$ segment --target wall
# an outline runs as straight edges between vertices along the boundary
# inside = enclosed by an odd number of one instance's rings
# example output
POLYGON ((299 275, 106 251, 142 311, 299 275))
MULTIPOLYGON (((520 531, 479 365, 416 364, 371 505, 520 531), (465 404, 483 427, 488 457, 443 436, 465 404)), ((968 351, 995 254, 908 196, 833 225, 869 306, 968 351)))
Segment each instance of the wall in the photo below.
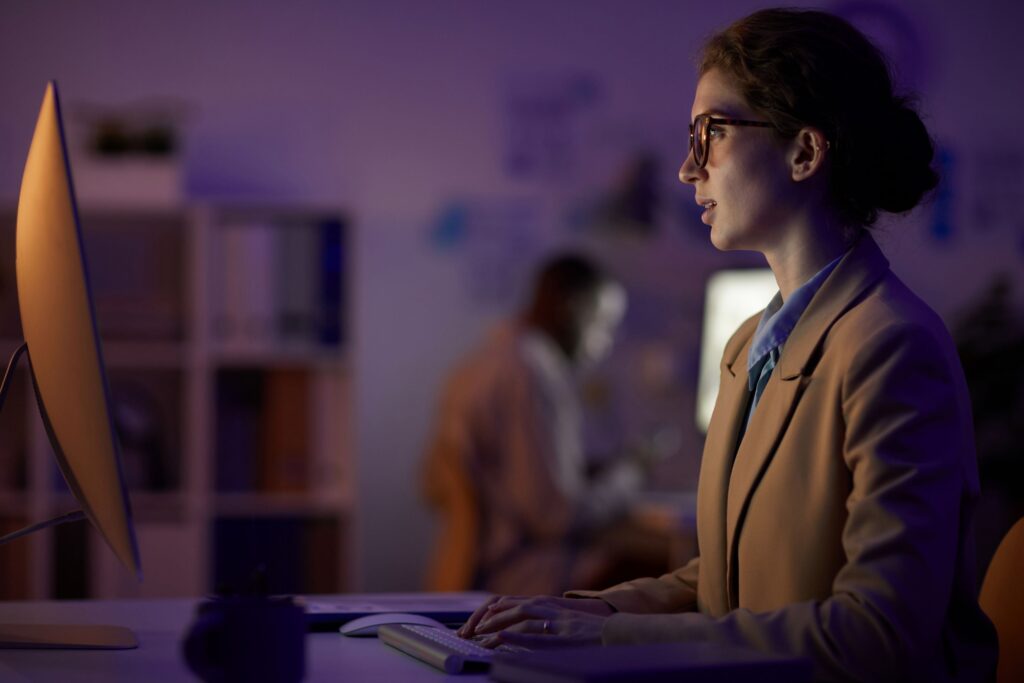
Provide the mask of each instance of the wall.
MULTIPOLYGON (((487 2, 395 0, 388 2, 153 2, 16 1, 0 4, 0 146, 0 197, 13 200, 45 78, 58 78, 65 102, 122 103, 172 95, 188 105, 187 190, 195 198, 248 197, 348 206, 357 227, 353 328, 357 399, 358 549, 353 561, 364 590, 415 589, 429 541, 430 523, 417 500, 415 468, 443 372, 511 299, 508 292, 483 299, 467 285, 467 253, 430 240, 444 210, 454 202, 500 213, 520 204, 534 209, 533 251, 565 239, 559 213, 580 188, 598 187, 624 152, 651 145, 664 155, 664 192, 673 231, 652 247, 606 239, 599 248, 637 264, 656 253, 677 254, 689 275, 674 291, 685 301, 683 329, 695 330, 699 321, 699 284, 706 271, 733 262, 708 250, 681 208, 692 199, 688 190, 672 185, 673 165, 682 159, 693 86, 692 57, 702 35, 764 3, 742 1, 602 0, 487 2), (570 171, 543 177, 510 179, 503 164, 505 99, 516 77, 541 86, 547 78, 592 75, 599 96, 572 121, 567 133, 574 142, 570 171)), ((1024 24, 1024 6, 1016 2, 892 0, 920 34, 921 49, 901 59, 921 93, 932 130, 952 159, 947 197, 887 231, 883 241, 898 273, 949 320, 981 291, 998 268, 1018 274, 1024 255, 1024 219, 1017 205, 1024 172, 1024 130, 1018 125, 1024 94, 1019 84, 1018 27, 1024 24), (934 236, 944 223, 953 229, 947 239, 934 236)), ((864 25, 894 47, 908 42, 892 31, 891 15, 859 2, 864 25)), ((700 440, 691 434, 685 454, 666 477, 674 486, 692 486, 700 440)))

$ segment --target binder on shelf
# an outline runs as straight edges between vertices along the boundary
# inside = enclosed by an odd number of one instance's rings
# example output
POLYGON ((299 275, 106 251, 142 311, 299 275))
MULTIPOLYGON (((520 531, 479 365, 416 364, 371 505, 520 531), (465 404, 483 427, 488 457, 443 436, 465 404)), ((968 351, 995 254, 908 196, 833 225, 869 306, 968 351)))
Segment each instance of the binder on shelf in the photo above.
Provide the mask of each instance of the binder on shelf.
POLYGON ((280 258, 278 262, 278 275, 280 302, 277 327, 281 340, 286 344, 309 344, 314 338, 318 317, 316 305, 316 296, 319 283, 318 258, 319 235, 316 226, 306 221, 293 221, 282 226, 280 258))
POLYGON ((241 311, 242 335, 245 340, 261 348, 274 341, 276 336, 276 319, 278 283, 276 277, 276 265, 279 231, 276 225, 265 223, 256 223, 246 226, 244 233, 243 267, 245 271, 245 278, 242 283, 244 290, 244 306, 241 311))
POLYGON ((272 348, 276 345, 287 347, 336 347, 343 341, 344 255, 345 229, 341 219, 284 219, 257 221, 230 220, 221 225, 211 241, 211 284, 214 295, 210 315, 214 337, 228 349, 253 350, 272 348))
POLYGON ((344 259, 343 248, 343 226, 340 220, 325 220, 320 224, 321 244, 320 296, 319 301, 320 308, 319 343, 328 346, 337 346, 341 344, 343 331, 341 318, 342 306, 342 271, 344 259))
POLYGON ((241 318, 245 303, 245 280, 246 276, 244 258, 244 226, 237 223, 228 223, 221 227, 214 236, 212 241, 218 246, 210 252, 220 258, 217 262, 212 263, 212 272, 219 281, 214 289, 214 331, 217 339, 226 344, 243 337, 241 318))
MULTIPOLYGON (((221 294, 219 302, 214 305, 214 326, 219 338, 228 348, 248 349, 264 347, 274 341, 275 334, 277 233, 276 226, 266 223, 239 222, 226 223, 220 230, 222 266, 221 294)), ((214 273, 218 269, 214 263, 214 273)))

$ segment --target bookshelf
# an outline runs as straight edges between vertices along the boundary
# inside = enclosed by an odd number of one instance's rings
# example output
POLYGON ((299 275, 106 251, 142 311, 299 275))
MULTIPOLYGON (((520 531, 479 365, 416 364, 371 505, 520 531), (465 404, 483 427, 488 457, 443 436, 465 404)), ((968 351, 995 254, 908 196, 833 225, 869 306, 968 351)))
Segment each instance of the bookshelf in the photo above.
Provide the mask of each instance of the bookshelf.
MULTIPOLYGON (((198 596, 226 585, 241 588, 257 565, 264 565, 268 589, 274 592, 338 592, 346 590, 350 519, 353 507, 350 409, 351 375, 347 358, 348 262, 349 227, 340 211, 320 208, 214 204, 198 204, 169 210, 82 206, 80 216, 93 296, 145 574, 142 585, 127 574, 88 523, 66 525, 0 546, 0 599, 95 598, 198 596)), ((74 508, 75 504, 59 474, 36 409, 24 363, 0 416, 0 531, 14 529, 74 508)), ((0 209, 0 353, 9 355, 21 341, 14 268, 16 208, 0 209)))

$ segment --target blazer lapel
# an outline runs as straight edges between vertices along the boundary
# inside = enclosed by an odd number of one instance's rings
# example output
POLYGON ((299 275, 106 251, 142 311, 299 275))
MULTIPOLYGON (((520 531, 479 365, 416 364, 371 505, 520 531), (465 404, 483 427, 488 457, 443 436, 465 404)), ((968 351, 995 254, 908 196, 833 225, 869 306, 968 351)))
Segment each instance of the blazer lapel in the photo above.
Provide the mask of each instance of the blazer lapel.
POLYGON ((744 363, 759 315, 752 318, 740 328, 723 354, 719 392, 705 442, 699 481, 697 522, 701 561, 700 584, 700 598, 706 602, 704 609, 714 615, 724 615, 728 610, 727 585, 724 581, 727 567, 726 542, 726 500, 728 492, 729 476, 733 463, 741 422, 745 417, 749 395, 744 363))
MULTIPOLYGON (((810 303, 785 344, 779 363, 768 382, 739 448, 734 450, 736 457, 728 476, 728 490, 726 496, 724 547, 728 559, 726 577, 730 608, 738 606, 738 539, 751 497, 773 456, 813 371, 817 358, 816 352, 831 326, 872 285, 888 272, 888 262, 872 238, 865 234, 830 275, 810 303)), ((744 373, 741 379, 745 389, 747 380, 744 373)))
POLYGON ((728 557, 726 577, 730 608, 738 607, 738 583, 737 568, 738 536, 752 494, 776 450, 778 442, 784 432, 806 383, 800 375, 786 380, 773 373, 767 384, 742 441, 739 445, 729 478, 727 500, 725 541, 728 557))

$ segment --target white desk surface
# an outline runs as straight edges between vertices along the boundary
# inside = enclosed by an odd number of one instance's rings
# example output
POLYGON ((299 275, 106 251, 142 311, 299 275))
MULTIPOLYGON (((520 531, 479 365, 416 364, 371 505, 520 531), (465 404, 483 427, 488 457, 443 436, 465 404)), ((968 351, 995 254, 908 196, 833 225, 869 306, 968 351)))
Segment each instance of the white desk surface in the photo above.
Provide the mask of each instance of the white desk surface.
MULTIPOLYGON (((135 650, 106 651, 0 650, 0 680, 5 683, 44 682, 78 683, 141 682, 149 683, 196 682, 181 653, 181 641, 192 619, 198 600, 186 599, 162 600, 0 602, 0 623, 102 623, 130 627, 135 633, 141 645, 135 650)), ((449 676, 372 638, 349 638, 333 633, 308 633, 305 682, 348 681, 386 682, 403 681, 475 681, 487 679, 485 674, 449 676)))

